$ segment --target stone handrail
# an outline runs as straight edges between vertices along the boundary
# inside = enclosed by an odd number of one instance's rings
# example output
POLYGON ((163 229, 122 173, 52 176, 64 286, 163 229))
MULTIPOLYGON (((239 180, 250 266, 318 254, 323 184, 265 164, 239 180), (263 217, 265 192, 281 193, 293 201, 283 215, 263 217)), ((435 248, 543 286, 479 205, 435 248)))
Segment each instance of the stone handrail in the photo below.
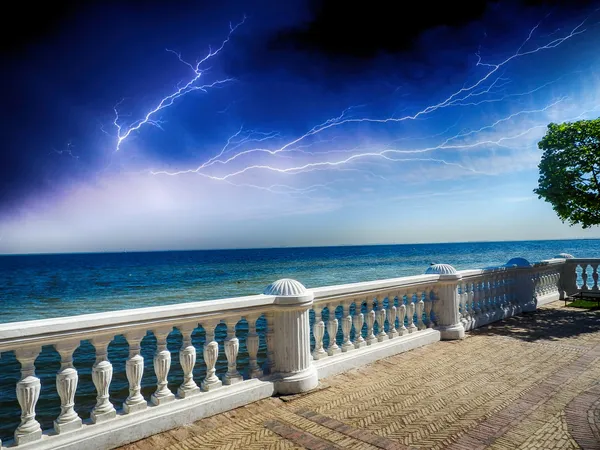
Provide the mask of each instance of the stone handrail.
POLYGON ((397 353, 443 339, 462 339, 468 330, 524 312, 533 311, 540 305, 561 298, 577 289, 598 290, 598 259, 574 259, 567 255, 533 264, 518 257, 501 267, 456 271, 451 265, 433 264, 423 275, 307 289, 297 281, 284 279, 269 285, 261 295, 4 324, 0 325, 0 353, 13 352, 20 365, 21 376, 15 387, 22 418, 8 447, 46 449, 111 448, 275 394, 295 394, 316 388, 319 379, 397 353), (42 346, 52 345, 60 356, 60 368, 56 376, 56 388, 60 398, 61 410, 51 429, 43 430, 36 418, 36 404, 40 395, 41 381, 35 374, 35 363, 42 346), (95 361, 91 369, 97 399, 89 420, 82 421, 75 409, 78 372, 73 363, 73 354, 83 340, 89 340, 94 347, 95 361), (108 357, 108 346, 117 335, 123 335, 129 347, 125 365, 129 394, 121 409, 111 403, 112 364, 108 357), (157 344, 153 359, 157 387, 147 399, 140 390, 145 368, 140 343, 148 331, 154 334, 157 344), (182 334, 182 343, 178 356, 184 379, 175 393, 168 388, 168 377, 172 362, 166 339, 175 328, 182 334), (191 334, 199 327, 203 328, 206 337, 198 358, 191 334), (245 344, 248 357, 246 370, 238 370, 240 343, 245 344), (197 385, 193 369, 201 364, 206 368, 206 375, 197 385), (224 353, 228 366, 218 373, 216 365, 221 349, 224 353), (583 285, 576 283, 578 267, 583 269, 583 285), (247 334, 239 331, 239 321, 247 321, 247 334), (263 366, 259 366, 259 347, 265 349, 263 366))

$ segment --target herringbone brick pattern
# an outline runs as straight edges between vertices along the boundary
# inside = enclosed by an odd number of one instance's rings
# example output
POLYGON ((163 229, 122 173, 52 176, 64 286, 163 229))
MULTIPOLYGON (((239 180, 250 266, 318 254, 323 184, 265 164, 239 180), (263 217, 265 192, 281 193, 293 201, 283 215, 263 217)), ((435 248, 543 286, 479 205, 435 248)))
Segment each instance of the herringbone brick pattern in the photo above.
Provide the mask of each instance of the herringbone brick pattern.
POLYGON ((142 450, 158 448, 173 450, 204 449, 379 449, 482 449, 507 450, 600 448, 594 437, 598 435, 598 413, 600 400, 600 314, 564 307, 558 302, 529 315, 518 317, 471 332, 464 341, 441 342, 383 360, 322 381, 322 389, 302 395, 280 399, 267 399, 125 446, 122 450, 142 450))

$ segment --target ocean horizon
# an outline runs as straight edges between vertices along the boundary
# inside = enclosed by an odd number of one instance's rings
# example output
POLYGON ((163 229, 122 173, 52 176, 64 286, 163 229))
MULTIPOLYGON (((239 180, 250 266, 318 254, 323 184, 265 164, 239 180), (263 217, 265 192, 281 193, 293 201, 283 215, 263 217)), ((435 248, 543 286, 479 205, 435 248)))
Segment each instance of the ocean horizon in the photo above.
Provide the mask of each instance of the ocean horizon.
POLYGON ((15 254, 0 256, 0 323, 91 313, 258 294, 270 283, 281 278, 294 278, 309 288, 422 274, 432 262, 451 264, 459 270, 503 265, 512 257, 523 257, 532 262, 548 259, 563 251, 579 257, 597 257, 600 253, 600 239, 554 240, 499 241, 327 246, 184 250, 15 254))

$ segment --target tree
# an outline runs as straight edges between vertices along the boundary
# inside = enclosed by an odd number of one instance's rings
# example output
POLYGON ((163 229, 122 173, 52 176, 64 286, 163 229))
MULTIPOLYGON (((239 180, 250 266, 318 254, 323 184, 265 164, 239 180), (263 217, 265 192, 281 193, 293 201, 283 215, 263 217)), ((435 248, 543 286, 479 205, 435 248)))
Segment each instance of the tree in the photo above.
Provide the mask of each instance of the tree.
POLYGON ((560 124, 550 123, 546 134, 537 145, 544 152, 539 166, 540 176, 538 181, 539 187, 533 191, 541 198, 550 203, 562 222, 568 221, 570 225, 579 224, 584 228, 588 228, 594 225, 600 225, 600 118, 592 120, 583 120, 572 123, 568 122, 560 124))

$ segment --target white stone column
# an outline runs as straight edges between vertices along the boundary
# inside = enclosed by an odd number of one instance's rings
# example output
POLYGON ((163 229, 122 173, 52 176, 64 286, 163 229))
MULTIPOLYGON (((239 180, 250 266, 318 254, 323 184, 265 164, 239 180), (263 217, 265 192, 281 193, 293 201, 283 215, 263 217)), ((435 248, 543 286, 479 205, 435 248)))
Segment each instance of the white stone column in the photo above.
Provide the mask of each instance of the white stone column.
POLYGON ((16 387, 17 400, 21 408, 21 421, 14 434, 16 444, 20 445, 39 440, 42 436, 42 432, 40 424, 35 418, 36 415, 35 410, 36 404, 39 398, 41 387, 40 379, 35 376, 35 361, 40 352, 40 347, 23 347, 15 350, 15 355, 21 366, 21 378, 16 387))
POLYGON ((175 396, 168 387, 168 374, 170 370, 171 360, 171 354, 167 347, 167 339, 168 335, 172 330, 172 326, 162 328, 157 328, 153 330, 155 336, 157 341, 157 348, 153 359, 154 369, 157 379, 157 387, 155 391, 151 396, 151 400, 152 404, 157 405, 163 404, 174 400, 175 396))
POLYGON ((405 325, 406 312, 406 306, 404 303, 404 294, 399 294, 398 296, 399 302, 399 306, 397 312, 398 313, 399 325, 400 325, 398 331, 400 336, 408 334, 408 330, 405 325))
POLYGON ((423 320, 423 316, 425 305, 425 304, 422 297, 422 292, 418 292, 417 297, 418 301, 416 303, 417 327, 420 331, 426 329, 426 326, 423 320))
POLYGON ((412 333, 417 331, 418 329, 414 322, 415 312, 415 299, 417 294, 413 292, 407 294, 407 307, 406 309, 408 321, 408 333, 412 333))
POLYGON ((91 342, 95 349, 96 353, 96 359, 92 369, 92 380, 97 392, 97 401, 91 413, 91 419, 93 423, 100 423, 112 419, 116 417, 116 410, 109 400, 109 389, 113 374, 113 368, 107 357, 107 347, 112 340, 112 336, 97 336, 92 338, 91 342))
POLYGON ((352 317, 350 314, 350 310, 351 302, 347 302, 342 304, 342 328, 343 338, 342 347, 342 352, 347 352, 355 349, 354 344, 350 340, 350 334, 352 327, 352 317))
POLYGON ((215 339, 215 328, 220 321, 214 320, 203 323, 206 337, 204 347, 203 354, 206 367, 206 375, 204 380, 202 381, 201 386, 203 391, 208 391, 213 390, 222 386, 222 382, 216 375, 216 371, 215 367, 219 351, 218 343, 215 339))
POLYGON ((451 266, 446 264, 434 264, 427 269, 426 274, 439 274, 439 280, 437 284, 439 295, 437 311, 438 315, 436 328, 441 332, 441 339, 446 340, 463 339, 465 335, 465 331, 462 323, 460 319, 460 314, 459 310, 460 300, 458 292, 458 284, 463 277, 451 266))
POLYGON ((368 311, 366 315, 365 320, 367 324, 367 337, 366 339, 367 345, 371 345, 376 342, 377 342, 377 338, 374 333, 374 327, 376 314, 373 309, 372 302, 368 302, 367 307, 368 311))
POLYGON ((390 302, 388 310, 388 318, 389 328, 388 335, 390 339, 397 337, 399 333, 396 328, 397 307, 394 304, 393 298, 390 302))
POLYGON ((314 360, 318 360, 323 358, 327 356, 327 352, 323 346, 323 339, 325 331, 325 325, 322 319, 322 308, 317 306, 313 308, 315 315, 315 320, 313 326, 313 334, 315 341, 315 347, 312 354, 314 360))
POLYGON ((247 318, 249 329, 248 334, 246 338, 246 346, 248 351, 249 359, 249 369, 248 373, 250 378, 258 378, 262 376, 263 372, 258 365, 257 361, 257 357, 259 348, 259 336, 256 331, 256 320, 259 318, 256 316, 249 316, 247 318))
POLYGON ((190 323, 179 326, 179 329, 182 335, 182 346, 179 353, 179 357, 184 377, 183 382, 178 389, 177 393, 180 398, 186 398, 200 393, 200 389, 193 378, 193 372, 197 357, 196 350, 192 343, 191 335, 196 327, 196 323, 190 323))
POLYGON ((385 322, 387 314, 383 304, 384 296, 377 296, 378 309, 376 313, 377 322, 379 330, 378 329, 377 339, 379 343, 383 341, 388 340, 388 336, 385 330, 385 322))
POLYGON ((335 314, 335 306, 331 304, 327 305, 329 311, 327 325, 326 325, 329 338, 329 345, 327 349, 327 354, 330 356, 341 353, 341 349, 338 345, 336 339, 339 326, 339 322, 335 314))
POLYGON ((129 395, 123 405, 123 409, 125 413, 131 413, 142 410, 147 409, 147 403, 141 392, 141 381, 143 376, 144 366, 144 359, 140 353, 140 347, 141 341, 146 334, 142 329, 125 333, 125 337, 129 345, 129 357, 126 362, 126 374, 129 385, 129 395))
POLYGON ((224 343, 225 352, 228 363, 228 369, 223 378, 223 383, 226 385, 231 385, 243 381, 243 378, 237 369, 237 359, 239 351, 239 340, 236 336, 236 332, 235 328, 237 323, 237 320, 229 318, 224 321, 227 327, 227 336, 224 343))
POLYGON ((355 338, 353 344, 356 349, 358 349, 366 346, 367 344, 365 340, 362 335, 362 330, 365 320, 364 315, 361 311, 362 307, 362 303, 356 303, 355 315, 353 317, 353 323, 355 331, 355 338))
POLYGON ((276 371, 273 378, 276 392, 284 395, 305 392, 318 387, 318 374, 312 363, 310 351, 310 336, 309 311, 312 306, 314 295, 299 282, 289 279, 282 279, 271 284, 265 289, 264 294, 274 296, 274 354, 276 371))
POLYGON ((61 411, 59 416, 54 422, 54 428, 57 434, 75 430, 82 426, 82 420, 77 414, 74 409, 75 402, 74 402, 78 381, 78 373, 73 364, 73 353, 79 345, 79 340, 74 341, 64 341, 54 346, 61 358, 61 366, 56 378, 56 383, 57 391, 61 400, 61 411))

